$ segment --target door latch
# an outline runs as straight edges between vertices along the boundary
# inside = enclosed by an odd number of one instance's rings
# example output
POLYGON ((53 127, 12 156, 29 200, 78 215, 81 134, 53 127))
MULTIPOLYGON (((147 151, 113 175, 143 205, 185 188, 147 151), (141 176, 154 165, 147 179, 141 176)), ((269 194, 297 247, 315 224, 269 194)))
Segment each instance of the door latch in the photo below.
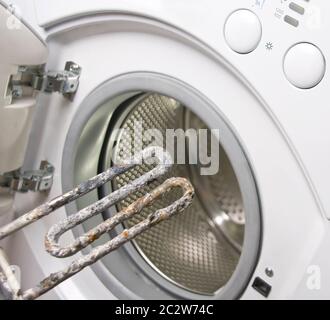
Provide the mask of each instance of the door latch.
POLYGON ((46 161, 42 161, 39 170, 28 171, 22 172, 19 170, 14 171, 0 175, 0 187, 8 188, 14 191, 24 193, 29 191, 38 192, 49 190, 52 186, 53 182, 53 177, 55 169, 50 163, 46 161))

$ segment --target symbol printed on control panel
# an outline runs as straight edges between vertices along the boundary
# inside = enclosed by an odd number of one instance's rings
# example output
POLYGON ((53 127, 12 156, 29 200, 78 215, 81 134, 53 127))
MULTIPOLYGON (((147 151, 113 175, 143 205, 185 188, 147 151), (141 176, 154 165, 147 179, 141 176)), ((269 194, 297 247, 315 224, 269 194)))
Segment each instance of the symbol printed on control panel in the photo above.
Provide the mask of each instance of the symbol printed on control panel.
POLYGON ((267 42, 265 46, 268 51, 269 51, 273 50, 274 46, 272 42, 267 42))
POLYGON ((284 14, 284 10, 280 8, 276 8, 276 10, 274 14, 276 18, 281 19, 284 14))
POLYGON ((267 0, 255 0, 255 6, 261 9, 263 9, 264 5, 266 1, 267 0))

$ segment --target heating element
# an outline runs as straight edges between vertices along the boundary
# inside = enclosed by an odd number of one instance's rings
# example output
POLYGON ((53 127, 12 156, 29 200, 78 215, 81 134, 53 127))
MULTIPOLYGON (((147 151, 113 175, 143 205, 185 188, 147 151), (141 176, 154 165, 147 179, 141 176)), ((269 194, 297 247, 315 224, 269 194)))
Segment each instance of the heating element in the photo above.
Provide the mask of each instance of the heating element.
POLYGON ((135 201, 115 215, 92 229, 81 236, 68 246, 64 247, 59 244, 60 237, 69 230, 98 214, 122 200, 130 194, 142 188, 151 182, 157 180, 169 171, 172 165, 172 160, 168 153, 159 148, 147 148, 133 158, 121 162, 121 164, 113 167, 93 178, 81 184, 73 190, 42 205, 0 229, 0 240, 48 215, 63 206, 79 198, 110 181, 119 175, 133 168, 144 161, 153 159, 153 164, 157 158, 156 167, 147 172, 142 176, 134 180, 95 203, 70 216, 66 219, 52 226, 45 237, 45 247, 47 252, 55 257, 60 258, 72 256, 94 242, 105 233, 109 232, 117 225, 139 213, 146 207, 153 204, 158 198, 174 189, 181 188, 181 197, 175 201, 153 212, 142 221, 127 229, 117 236, 106 243, 95 248, 90 253, 76 259, 66 268, 47 277, 35 287, 22 292, 18 282, 7 259, 5 252, 0 247, 0 287, 8 299, 35 299, 57 286, 62 282, 73 276, 88 266, 92 265, 100 259, 154 226, 185 210, 192 202, 194 195, 193 186, 184 178, 174 178, 168 179, 158 186, 135 201))

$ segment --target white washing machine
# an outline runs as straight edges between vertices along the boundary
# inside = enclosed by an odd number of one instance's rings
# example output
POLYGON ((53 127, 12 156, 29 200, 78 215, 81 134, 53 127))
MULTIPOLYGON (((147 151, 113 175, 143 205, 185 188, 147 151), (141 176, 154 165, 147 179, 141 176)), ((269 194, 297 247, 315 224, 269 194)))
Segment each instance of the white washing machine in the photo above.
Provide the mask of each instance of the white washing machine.
MULTIPOLYGON (((66 191, 110 166, 114 158, 124 158, 129 136, 116 137, 120 148, 115 149, 114 135, 118 128, 130 128, 135 118, 144 122, 145 129, 156 128, 163 132, 169 128, 204 128, 220 130, 219 143, 221 170, 213 176, 202 176, 190 165, 175 166, 175 174, 188 177, 195 187, 197 196, 192 206, 183 214, 155 228, 63 283, 43 298, 81 299, 330 299, 330 222, 329 171, 330 155, 329 119, 330 77, 326 67, 330 57, 330 44, 328 40, 330 2, 322 0, 238 0, 234 1, 198 0, 76 1, 15 0, 0 2, 1 55, 0 68, 0 171, 3 177, 38 169, 41 162, 47 161, 54 172, 36 171, 26 176, 23 184, 1 185, 0 220, 3 224, 66 191), (41 177, 41 183, 33 183, 30 177, 41 177)), ((22 288, 32 287, 50 273, 64 268, 74 258, 56 259, 44 251, 43 237, 51 225, 91 203, 143 173, 141 167, 21 231, 3 242, 12 264, 20 266, 22 288)), ((69 241, 101 221, 132 200, 133 197, 66 234, 65 241, 69 241)), ((126 226, 121 226, 95 244, 106 241, 126 226)), ((142 217, 138 217, 127 225, 136 223, 142 217)))

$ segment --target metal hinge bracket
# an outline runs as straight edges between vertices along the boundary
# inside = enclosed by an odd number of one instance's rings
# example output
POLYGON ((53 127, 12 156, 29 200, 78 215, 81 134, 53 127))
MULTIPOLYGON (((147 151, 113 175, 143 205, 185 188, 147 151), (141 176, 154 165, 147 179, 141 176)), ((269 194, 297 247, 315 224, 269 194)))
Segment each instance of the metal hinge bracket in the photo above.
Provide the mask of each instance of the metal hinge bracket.
POLYGON ((72 99, 78 88, 79 84, 79 80, 81 73, 81 67, 77 64, 71 61, 66 63, 64 70, 60 71, 45 71, 43 66, 20 66, 17 75, 13 76, 9 84, 9 89, 11 92, 13 98, 19 98, 23 95, 24 87, 29 87, 37 91, 50 93, 57 92, 63 94, 66 98, 72 99))
POLYGON ((50 163, 46 161, 42 161, 39 170, 29 171, 22 172, 19 170, 14 171, 0 175, 0 187, 4 188, 8 188, 14 191, 20 192, 24 193, 29 191, 38 192, 49 190, 52 186, 53 182, 53 177, 55 169, 50 163))

